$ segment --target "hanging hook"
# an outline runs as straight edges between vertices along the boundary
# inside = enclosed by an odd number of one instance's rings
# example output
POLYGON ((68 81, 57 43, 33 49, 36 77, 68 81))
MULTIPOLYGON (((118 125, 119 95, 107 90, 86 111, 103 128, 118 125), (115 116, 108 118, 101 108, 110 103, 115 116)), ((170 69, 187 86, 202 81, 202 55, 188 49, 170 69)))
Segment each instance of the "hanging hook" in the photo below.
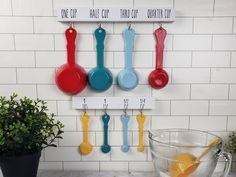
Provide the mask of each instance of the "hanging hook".
POLYGON ((128 100, 124 100, 124 113, 127 114, 128 106, 128 100))
POLYGON ((98 22, 98 27, 101 28, 102 24, 101 26, 101 22, 98 22))
POLYGON ((104 112, 107 116, 107 110, 108 104, 104 104, 104 112))
POLYGON ((162 24, 163 23, 159 22, 159 27, 162 28, 162 24))
POLYGON ((132 29, 131 28, 131 22, 129 22, 128 25, 128 30, 132 29))
POLYGON ((88 107, 86 103, 85 103, 81 106, 83 106, 83 113, 86 114, 87 110, 88 107))
POLYGON ((73 22, 69 22, 69 27, 72 28, 73 28, 73 22))
POLYGON ((141 99, 140 102, 140 112, 142 116, 143 114, 143 110, 145 106, 145 99, 141 99))

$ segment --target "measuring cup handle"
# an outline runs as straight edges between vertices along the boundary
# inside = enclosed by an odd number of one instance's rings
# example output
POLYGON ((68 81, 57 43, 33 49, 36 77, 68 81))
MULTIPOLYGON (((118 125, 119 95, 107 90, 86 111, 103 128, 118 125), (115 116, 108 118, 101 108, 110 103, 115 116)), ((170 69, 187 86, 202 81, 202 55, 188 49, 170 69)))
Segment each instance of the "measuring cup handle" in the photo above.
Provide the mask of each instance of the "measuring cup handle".
POLYGON ((106 34, 106 31, 102 28, 100 27, 96 29, 95 32, 95 36, 97 44, 96 46, 97 52, 97 66, 100 67, 104 67, 104 42, 106 34))
POLYGON ((75 49, 76 47, 75 42, 77 33, 75 29, 71 27, 70 27, 65 31, 65 35, 67 40, 67 60, 69 65, 74 65, 75 63, 75 49))
POLYGON ((156 29, 154 33, 156 40, 156 69, 162 69, 163 67, 163 57, 164 45, 164 41, 166 37, 167 33, 165 29, 161 27, 157 29, 157 31, 156 29))
POLYGON ((221 177, 227 177, 231 167, 232 161, 232 155, 230 153, 224 152, 222 152, 218 155, 221 157, 225 160, 225 164, 223 176, 221 177))
POLYGON ((123 36, 125 45, 125 68, 132 68, 132 53, 134 46, 134 42, 135 32, 134 30, 130 28, 131 29, 127 29, 123 32, 123 36))

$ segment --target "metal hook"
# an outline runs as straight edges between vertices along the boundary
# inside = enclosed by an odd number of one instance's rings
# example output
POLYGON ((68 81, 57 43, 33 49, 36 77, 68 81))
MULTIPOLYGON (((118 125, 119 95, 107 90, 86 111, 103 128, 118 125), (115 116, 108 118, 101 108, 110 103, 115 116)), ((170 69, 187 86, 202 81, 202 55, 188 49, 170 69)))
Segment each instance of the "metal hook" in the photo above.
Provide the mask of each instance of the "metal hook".
POLYGON ((128 26, 128 30, 132 29, 131 28, 131 23, 129 21, 128 26))
POLYGON ((101 26, 101 22, 98 22, 98 27, 101 28, 102 24, 101 26))
POLYGON ((71 28, 73 28, 73 23, 71 21, 69 24, 70 29, 71 28))
POLYGON ((142 116, 143 114, 143 110, 145 106, 145 99, 144 101, 140 101, 140 112, 142 116))
POLYGON ((103 110, 106 115, 107 115, 107 111, 108 105, 106 102, 104 105, 103 103, 103 110))
POLYGON ((128 101, 126 102, 125 100, 124 103, 124 113, 127 114, 128 107, 128 101))
POLYGON ((83 112, 85 115, 87 111, 86 111, 88 107, 86 103, 85 102, 82 106, 83 108, 83 112))
POLYGON ((163 23, 159 22, 159 27, 162 28, 162 24, 163 23))

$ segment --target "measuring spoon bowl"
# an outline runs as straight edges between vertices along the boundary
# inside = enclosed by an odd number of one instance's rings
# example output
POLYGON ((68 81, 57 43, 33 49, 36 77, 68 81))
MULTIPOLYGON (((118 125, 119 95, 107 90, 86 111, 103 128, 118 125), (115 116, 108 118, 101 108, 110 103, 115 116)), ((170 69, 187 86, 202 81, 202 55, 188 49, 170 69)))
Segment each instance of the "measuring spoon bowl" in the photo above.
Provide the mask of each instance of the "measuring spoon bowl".
POLYGON ((109 153, 111 149, 111 146, 107 144, 103 145, 102 145, 101 149, 103 153, 109 153))
POLYGON ((126 91, 134 89, 138 84, 139 81, 137 73, 132 69, 125 69, 121 71, 118 75, 117 81, 119 85, 123 90, 128 90, 126 91))
POLYGON ((110 88, 112 84, 113 81, 112 74, 108 69, 104 67, 105 68, 101 68, 95 67, 97 68, 92 69, 89 73, 88 77, 89 81, 91 87, 97 91, 104 91, 110 88))
POLYGON ((169 77, 166 71, 162 69, 157 69, 153 71, 152 71, 149 76, 148 79, 149 84, 150 84, 153 88, 158 89, 164 88, 168 83, 169 79, 169 77))
POLYGON ((80 151, 83 155, 87 155, 92 152, 93 148, 91 144, 89 143, 84 142, 80 145, 79 149, 80 151))
POLYGON ((128 152, 130 148, 129 145, 122 145, 121 150, 124 152, 128 152))

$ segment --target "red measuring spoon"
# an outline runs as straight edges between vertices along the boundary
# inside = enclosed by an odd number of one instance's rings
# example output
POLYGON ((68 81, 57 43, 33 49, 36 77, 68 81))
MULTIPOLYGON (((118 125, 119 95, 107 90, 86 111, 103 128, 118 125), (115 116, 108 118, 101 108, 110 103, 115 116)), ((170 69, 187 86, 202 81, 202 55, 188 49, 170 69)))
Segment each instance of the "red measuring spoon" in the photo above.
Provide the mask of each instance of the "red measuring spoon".
POLYGON ((75 29, 71 27, 70 27, 65 31, 65 35, 67 40, 67 63, 63 65, 57 70, 55 78, 56 83, 59 89, 66 93, 70 95, 74 95, 80 92, 86 87, 87 83, 87 75, 85 70, 80 66, 75 63, 75 49, 76 47, 75 42, 77 33, 75 29))
POLYGON ((166 86, 169 80, 169 77, 166 71, 164 70, 163 69, 163 59, 164 41, 167 34, 167 32, 164 28, 160 27, 161 28, 156 29, 154 33, 156 40, 156 69, 150 73, 149 77, 148 78, 149 83, 151 86, 152 87, 156 89, 160 89, 166 86))

